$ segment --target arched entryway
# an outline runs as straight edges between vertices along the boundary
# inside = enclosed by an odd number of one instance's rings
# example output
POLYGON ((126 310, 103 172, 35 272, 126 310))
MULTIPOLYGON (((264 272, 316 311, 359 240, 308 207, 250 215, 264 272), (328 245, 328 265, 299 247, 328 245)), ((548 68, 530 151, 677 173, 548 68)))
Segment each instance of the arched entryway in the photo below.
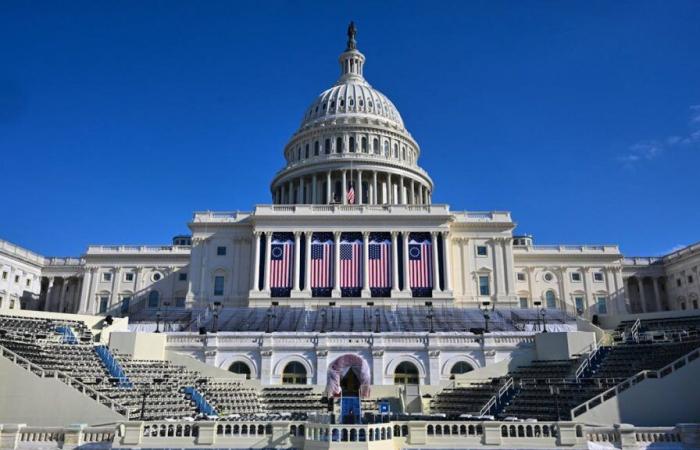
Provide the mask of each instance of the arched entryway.
POLYGON ((329 366, 327 376, 327 394, 332 397, 345 396, 354 396, 365 397, 369 396, 369 387, 371 383, 371 374, 368 363, 362 358, 356 355, 348 354, 340 357, 335 360, 329 366))
POLYGON ((473 367, 468 363, 464 361, 460 361, 455 363, 450 370, 450 379, 454 379, 456 375, 460 375, 464 374, 473 370, 473 367))
POLYGON ((251 370, 249 366, 245 362, 239 361, 235 361, 228 369, 230 372, 242 375, 244 375, 246 379, 251 379, 251 370))
POLYGON ((285 366, 282 373, 282 384, 307 384, 307 372, 305 367, 301 363, 296 361, 292 361, 285 366))
POLYGON ((402 361, 396 368, 394 372, 394 384, 411 385, 415 385, 419 384, 419 373, 418 369, 415 364, 407 361, 402 361))

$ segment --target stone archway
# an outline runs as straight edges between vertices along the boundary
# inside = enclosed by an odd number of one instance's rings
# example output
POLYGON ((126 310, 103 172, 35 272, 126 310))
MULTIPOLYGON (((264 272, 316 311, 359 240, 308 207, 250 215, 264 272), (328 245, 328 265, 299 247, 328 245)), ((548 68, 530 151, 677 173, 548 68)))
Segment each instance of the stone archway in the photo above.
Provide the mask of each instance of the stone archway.
POLYGON ((336 397, 342 395, 347 395, 348 392, 344 391, 344 387, 353 391, 355 395, 364 398, 368 397, 370 392, 371 374, 368 363, 360 356, 351 354, 347 354, 337 358, 328 366, 326 391, 329 396, 336 397))

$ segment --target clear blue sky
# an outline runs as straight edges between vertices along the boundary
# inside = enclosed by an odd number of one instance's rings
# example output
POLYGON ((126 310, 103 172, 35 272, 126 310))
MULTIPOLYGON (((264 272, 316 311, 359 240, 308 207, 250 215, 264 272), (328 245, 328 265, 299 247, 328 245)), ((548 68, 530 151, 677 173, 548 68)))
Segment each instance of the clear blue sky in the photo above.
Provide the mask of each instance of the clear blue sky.
POLYGON ((370 83, 392 99, 422 149, 420 163, 436 180, 435 202, 449 203, 453 210, 511 210, 519 232, 533 233, 538 243, 619 243, 625 255, 659 254, 700 239, 700 106, 700 60, 700 3, 696 1, 593 1, 319 2, 39 1, 7 1, 0 2, 0 164, 3 177, 0 237, 47 255, 77 255, 89 244, 168 243, 173 234, 188 232, 186 224, 195 210, 249 210, 257 203, 269 203, 268 182, 283 163, 282 150, 311 101, 338 78, 337 55, 344 49, 346 25, 351 18, 357 22, 359 48, 367 57, 365 73, 370 83))

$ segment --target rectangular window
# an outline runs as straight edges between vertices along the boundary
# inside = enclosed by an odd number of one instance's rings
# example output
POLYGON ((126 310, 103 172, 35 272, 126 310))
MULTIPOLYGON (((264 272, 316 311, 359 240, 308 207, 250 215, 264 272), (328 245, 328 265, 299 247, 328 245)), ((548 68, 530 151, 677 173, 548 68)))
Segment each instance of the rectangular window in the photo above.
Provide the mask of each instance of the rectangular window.
POLYGON ((681 287, 682 283, 681 279, 679 277, 677 280, 677 286, 680 287, 681 287))
POLYGON ((574 282, 579 282, 582 280, 581 275, 579 272, 575 272, 571 273, 571 280, 574 282))
POLYGON ((111 281, 112 279, 112 274, 109 272, 103 272, 102 275, 102 281, 107 282, 111 281))
POLYGON ((214 279, 214 295, 217 296, 222 296, 224 292, 224 277, 222 276, 216 276, 214 279))
POLYGON ((688 275, 687 279, 689 284, 692 284, 693 282, 693 277, 692 275, 688 275))
POLYGON ((99 311, 97 311, 101 314, 106 313, 108 305, 109 299, 109 297, 105 296, 101 296, 99 299, 99 311))
POLYGON ((575 297, 575 307, 578 315, 581 315, 584 311, 584 301, 583 297, 575 297))
POLYGON ((479 289, 480 295, 485 296, 490 296, 489 276, 479 276, 479 289))
POLYGON ((524 281, 526 280, 525 275, 524 273, 517 273, 517 280, 520 281, 524 281))
POLYGON ((120 311, 122 315, 127 315, 129 311, 130 301, 131 301, 131 297, 123 297, 121 302, 121 306, 120 311))
POLYGON ((129 282, 133 282, 134 280, 134 275, 136 275, 132 272, 126 272, 125 275, 125 281, 129 282))
POLYGON ((524 309, 528 308, 528 299, 525 297, 521 297, 520 296, 519 301, 520 308, 524 309))
POLYGON ((29 287, 31 286, 31 279, 27 279, 26 282, 26 286, 29 287))
POLYGON ((217 249, 217 255, 220 256, 225 256, 227 251, 227 248, 224 246, 218 246, 217 249))
POLYGON ((5 280, 6 280, 8 276, 8 272, 4 271, 3 271, 2 275, 2 279, 5 280))
POLYGON ((487 256, 488 254, 488 250, 487 246, 477 246, 476 249, 477 255, 480 256, 487 256))
POLYGON ((602 282, 604 281, 604 277, 602 272, 595 272, 594 275, 594 281, 597 282, 602 282))
POLYGON ((185 298, 183 297, 176 297, 175 302, 175 306, 178 308, 184 308, 185 306, 185 298))
POLYGON ((597 312, 600 314, 607 314, 607 310, 606 299, 605 297, 598 297, 596 302, 597 306, 597 312))
POLYGON ((179 273, 178 276, 178 280, 181 281, 186 281, 187 279, 187 273, 179 273))
POLYGON ((17 274, 14 278, 14 282, 17 283, 19 283, 20 276, 18 275, 17 274))

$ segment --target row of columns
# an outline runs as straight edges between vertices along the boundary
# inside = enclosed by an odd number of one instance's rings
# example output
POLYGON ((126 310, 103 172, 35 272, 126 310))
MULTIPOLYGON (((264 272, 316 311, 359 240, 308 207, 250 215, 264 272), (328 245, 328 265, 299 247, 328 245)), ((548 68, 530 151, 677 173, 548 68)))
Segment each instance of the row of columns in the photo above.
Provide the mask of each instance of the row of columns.
POLYGON ((273 193, 273 200, 275 204, 322 204, 324 199, 322 187, 325 178, 325 203, 334 203, 334 182, 340 179, 342 191, 339 198, 335 199, 338 203, 347 204, 347 193, 351 182, 355 181, 355 204, 362 205, 366 196, 369 205, 386 204, 430 204, 432 200, 432 194, 428 187, 411 178, 400 175, 393 177, 391 173, 344 169, 339 171, 329 171, 322 173, 315 173, 310 176, 303 176, 278 186, 273 193), (340 176, 334 178, 333 172, 340 172, 340 176), (363 180, 367 183, 367 188, 364 192, 363 180), (367 178, 363 179, 363 172, 367 172, 367 178), (380 174, 384 174, 383 180, 380 180, 380 174))
MULTIPOLYGON (((311 246, 313 231, 295 231, 294 236, 294 254, 293 277, 291 297, 311 297, 311 246), (302 292, 300 285, 301 268, 300 259, 300 244, 302 232, 305 237, 305 259, 304 288, 302 292)), ((452 291, 449 231, 432 231, 431 236, 432 248, 433 294, 452 291), (442 263, 444 279, 444 291, 440 286, 440 260, 437 243, 440 233, 443 239, 442 263)), ((403 289, 399 289, 398 238, 400 232, 392 231, 391 236, 391 258, 392 296, 411 296, 411 290, 409 280, 409 257, 408 252, 409 232, 402 232, 403 262, 402 260, 404 278, 403 289)), ((340 249, 341 231, 333 232, 334 240, 334 253, 332 297, 340 297, 340 249)), ((369 274, 369 231, 363 231, 362 297, 370 297, 369 274)), ((261 241, 263 233, 259 231, 254 231, 254 263, 252 284, 254 292, 260 292, 260 256, 261 241)), ((270 277, 272 232, 265 232, 265 258, 263 270, 263 285, 262 292, 270 293, 270 277)))
POLYGON ((636 283, 639 294, 639 305, 642 313, 650 312, 647 303, 647 296, 644 287, 644 278, 651 278, 653 287, 653 299, 656 311, 664 311, 661 294, 661 287, 660 278, 652 276, 651 277, 637 276, 627 278, 628 292, 632 292, 631 285, 636 283))
POLYGON ((47 277, 47 287, 45 293, 43 309, 46 311, 63 312, 74 312, 79 301, 79 297, 81 278, 77 277, 53 277, 47 277), (58 292, 58 298, 56 302, 53 301, 56 294, 56 290, 57 286, 61 286, 58 292), (68 294, 69 286, 73 286, 70 295, 68 294))

